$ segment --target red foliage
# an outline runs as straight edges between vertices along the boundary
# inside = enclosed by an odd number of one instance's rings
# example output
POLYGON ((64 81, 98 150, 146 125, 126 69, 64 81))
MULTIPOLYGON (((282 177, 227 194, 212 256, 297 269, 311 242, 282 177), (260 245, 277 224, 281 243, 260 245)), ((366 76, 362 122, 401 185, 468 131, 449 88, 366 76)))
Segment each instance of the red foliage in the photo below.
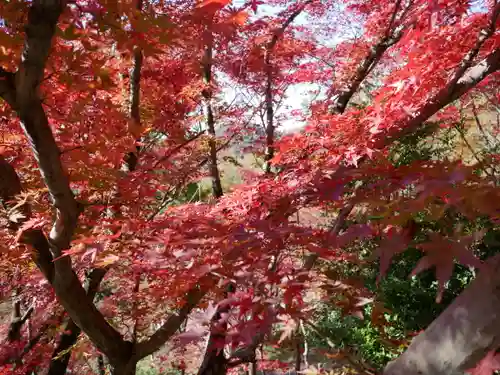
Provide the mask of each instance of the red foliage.
MULTIPOLYGON (((57 277, 75 277, 83 283, 90 269, 107 268, 95 305, 126 348, 126 340, 149 343, 157 349, 153 327, 165 324, 174 331, 163 340, 171 339, 185 318, 170 324, 166 314, 186 307, 186 294, 203 291, 192 307, 205 308, 209 300, 228 302, 226 342, 234 348, 247 347, 260 332, 281 321, 305 318, 310 302, 306 296, 319 280, 324 293, 342 297, 336 303, 347 313, 358 315, 371 296, 353 280, 330 279, 304 265, 304 253, 333 262, 362 262, 346 249, 364 240, 379 241, 380 274, 386 274, 393 256, 406 250, 413 240, 413 232, 403 229, 416 213, 428 210, 438 216, 449 207, 472 219, 483 216, 498 221, 499 193, 492 176, 479 175, 460 162, 424 161, 398 168, 386 160, 392 143, 420 129, 432 117, 443 127, 451 126, 460 114, 453 102, 469 103, 477 92, 492 94, 498 87, 499 47, 498 21, 499 5, 492 2, 482 13, 469 13, 468 1, 305 1, 250 1, 240 6, 225 0, 145 1, 140 11, 134 2, 97 0, 65 2, 57 26, 41 83, 36 81, 30 94, 15 91, 14 104, 8 97, 12 90, 9 73, 17 70, 21 54, 38 53, 23 49, 28 12, 45 2, 18 0, 0 4, 0 95, 5 99, 0 110, 1 153, 22 181, 24 192, 9 192, 0 185, 6 212, 19 214, 1 219, 0 292, 4 298, 16 291, 25 309, 33 305, 31 336, 43 336, 26 354, 19 354, 30 343, 24 330, 16 343, 0 345, 0 373, 25 373, 30 368, 47 367, 60 334, 48 335, 43 329, 60 330, 64 308, 72 304, 57 286, 57 277), (200 106, 208 89, 221 133, 215 141, 220 148, 240 143, 247 135, 260 139, 258 115, 265 119, 264 96, 272 89, 271 104, 277 107, 298 83, 317 84, 322 94, 302 110, 291 111, 290 118, 308 122, 304 130, 272 141, 278 152, 270 162, 280 168, 279 173, 254 176, 219 199, 193 203, 181 195, 189 184, 208 176, 204 169, 212 136, 198 131, 198 124, 204 121, 200 106), (350 205, 367 208, 353 214, 361 224, 351 225, 347 217, 337 219, 338 230, 293 222, 294 215, 303 210, 339 211, 350 205), (56 185, 65 184, 83 209, 70 234, 71 246, 60 245, 54 239, 71 208, 61 205, 56 185), (37 243, 22 240, 35 231, 49 239, 56 271, 53 280, 46 280, 36 268, 37 243), (128 87, 133 85, 131 68, 138 50, 143 56, 140 80, 140 123, 130 117, 128 87), (28 121, 19 100, 36 95, 49 123, 20 127, 18 117, 28 121), (70 182, 60 181, 43 159, 46 150, 57 153, 70 182), (203 79, 202 63, 208 42, 214 45, 212 79, 203 79), (121 167, 125 156, 139 147, 139 165, 126 173, 121 167), (32 129, 54 136, 55 145, 36 143, 32 129), (230 281, 236 283, 237 291, 226 298, 222 289, 230 281), (367 103, 355 96, 361 92, 370 93, 367 103), (28 202, 30 214, 16 212, 28 202), (12 358, 18 358, 19 365, 11 369, 12 358), (60 220, 51 230, 56 211, 60 220), (412 187, 412 197, 401 193, 412 187), (265 88, 270 76, 273 87, 265 88), (277 10, 266 15, 265 8, 277 10)), ((413 274, 435 266, 441 294, 456 261, 473 267, 481 264, 470 252, 471 239, 458 231, 452 235, 429 233, 428 242, 418 245, 425 254, 413 274)), ((114 341, 94 342, 85 321, 77 320, 78 311, 67 311, 90 338, 77 341, 71 365, 81 373, 89 372, 84 353, 101 351, 118 364, 119 360, 105 350, 114 341)), ((198 339, 201 331, 187 331, 176 338, 183 342, 198 339)), ((19 74, 14 87, 26 89, 19 74)), ((262 147, 257 141, 251 145, 254 150, 262 147)), ((497 106, 498 95, 490 97, 497 106)), ((182 360, 174 366, 185 368, 182 360)))

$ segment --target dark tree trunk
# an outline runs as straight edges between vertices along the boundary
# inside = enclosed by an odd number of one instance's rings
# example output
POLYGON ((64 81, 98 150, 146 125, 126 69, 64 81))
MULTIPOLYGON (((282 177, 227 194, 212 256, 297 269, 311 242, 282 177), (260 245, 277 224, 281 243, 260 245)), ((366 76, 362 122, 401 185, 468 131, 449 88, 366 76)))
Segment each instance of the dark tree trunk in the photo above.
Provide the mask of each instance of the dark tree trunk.
POLYGON ((119 363, 113 366, 111 374, 114 375, 135 375, 136 371, 137 362, 127 362, 129 363, 123 362, 125 363, 119 363))
POLYGON ((65 375, 67 368, 71 355, 72 350, 71 349, 76 342, 81 331, 79 327, 72 321, 74 320, 69 319, 64 328, 65 333, 62 334, 60 341, 53 353, 52 356, 49 369, 46 375, 65 375))
POLYGON ((265 103, 266 113, 266 148, 264 158, 264 169, 265 173, 271 173, 271 165, 270 161, 274 156, 275 151, 274 147, 275 139, 274 109, 273 100, 273 75, 272 54, 278 41, 285 31, 286 29, 305 8, 315 0, 306 0, 303 4, 288 17, 282 25, 282 26, 274 31, 270 41, 267 46, 264 58, 264 64, 266 75, 265 103))
POLYGON ((298 374, 299 371, 301 371, 302 361, 302 338, 299 334, 299 336, 297 336, 296 341, 295 356, 296 354, 295 361, 295 370, 298 374))
POLYGON ((227 325, 225 323, 219 324, 220 320, 223 314, 229 311, 228 306, 219 306, 212 319, 212 325, 203 361, 198 371, 198 375, 225 375, 227 371, 227 360, 225 356, 223 348, 224 348, 227 325))
MULTIPOLYGON (((211 321, 211 331, 208 340, 204 358, 197 375, 224 375, 227 373, 228 365, 228 360, 225 356, 224 349, 227 327, 227 322, 221 322, 222 315, 228 313, 230 309, 229 304, 219 305, 211 321)), ((229 294, 235 292, 235 287, 233 284, 229 284, 225 293, 226 299, 229 294)))
MULTIPOLYGON (((133 65, 130 72, 130 88, 129 111, 129 115, 132 122, 133 129, 131 129, 133 134, 138 137, 137 142, 140 143, 140 131, 141 127, 140 108, 140 91, 141 71, 143 63, 143 54, 141 49, 136 46, 134 50, 133 65)), ((135 171, 139 160, 139 153, 141 149, 137 144, 135 152, 129 152, 124 158, 124 169, 129 172, 135 171)), ((140 11, 142 10, 142 0, 137 0, 136 8, 140 11)))
POLYGON ((206 125, 206 130, 210 138, 208 142, 209 146, 209 156, 208 160, 209 164, 209 170, 212 186, 212 193, 215 198, 220 198, 223 194, 217 160, 217 151, 215 123, 212 106, 212 89, 211 89, 212 71, 213 37, 211 33, 207 31, 207 44, 206 46, 202 64, 203 68, 203 79, 207 87, 202 91, 204 112, 206 125))
POLYGON ((21 302, 17 294, 14 298, 12 309, 13 309, 12 314, 11 321, 8 332, 8 341, 12 342, 20 340, 21 336, 21 330, 23 326, 30 317, 33 312, 33 307, 31 307, 21 316, 21 302))
POLYGON ((106 373, 106 369, 104 360, 104 356, 101 354, 100 354, 97 359, 98 370, 98 374, 101 375, 105 375, 106 373))
MULTIPOLYGON (((75 324, 73 320, 69 319, 66 324, 59 343, 54 350, 47 375, 65 375, 71 355, 71 349, 76 343, 81 332, 81 329, 75 324)), ((105 275, 106 271, 105 269, 93 269, 88 275, 86 279, 85 286, 88 298, 94 299, 100 284, 105 275)))
POLYGON ((265 55, 266 83, 265 97, 266 119, 266 147, 264 159, 265 163, 264 166, 264 170, 267 174, 271 172, 271 166, 270 161, 274 156, 274 142, 275 134, 274 117, 273 94, 273 74, 271 60, 271 53, 272 49, 268 48, 265 55))

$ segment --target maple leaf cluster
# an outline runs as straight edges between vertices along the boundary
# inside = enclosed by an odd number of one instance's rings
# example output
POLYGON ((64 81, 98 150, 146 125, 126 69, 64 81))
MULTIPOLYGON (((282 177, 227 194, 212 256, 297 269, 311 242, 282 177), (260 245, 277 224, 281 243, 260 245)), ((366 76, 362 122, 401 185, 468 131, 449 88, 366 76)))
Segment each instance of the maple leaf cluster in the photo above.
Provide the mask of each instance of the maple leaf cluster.
MULTIPOLYGON (((358 281, 325 272, 325 262, 359 265, 368 261, 352 249, 368 242, 375 243, 382 278, 396 255, 414 246, 424 253, 410 276, 435 268, 439 301, 456 262, 481 269, 483 265, 472 250, 485 233, 448 225, 442 230, 422 231, 414 219, 421 215, 444 222, 448 215, 460 215, 472 221, 482 217, 497 225, 500 206, 494 151, 490 162, 455 159, 418 160, 408 165, 397 165, 389 158, 393 145, 435 121, 434 133, 459 123, 464 111, 498 109, 498 84, 500 63, 499 2, 487 0, 477 12, 467 1, 379 0, 248 1, 242 4, 225 0, 125 1, 72 1, 16 0, 0 4, 0 152, 0 196, 4 209, 0 229, 0 296, 13 301, 14 317, 1 328, 0 373, 19 374, 46 368, 49 375, 58 374, 57 366, 84 374, 109 365, 116 374, 132 375, 138 361, 171 344, 183 346, 210 332, 200 374, 220 358, 225 370, 254 361, 256 349, 266 340, 280 345, 298 332, 299 323, 309 319, 317 301, 330 301, 345 313, 361 317, 373 296, 358 281), (264 173, 241 171, 243 183, 223 189, 222 151, 251 151, 264 159, 264 173), (316 86, 303 109, 287 112, 286 99, 294 96, 293 89, 301 85, 316 86), (184 329, 196 310, 210 311, 202 329, 184 329), (289 120, 306 122, 301 131, 281 136, 278 127, 289 120), (302 212, 323 212, 327 223, 300 221, 302 212), (203 182, 210 179, 212 196, 201 199, 203 182)), ((492 351, 474 371, 485 375, 498 367, 492 351)), ((372 318, 383 325, 383 308, 377 305, 372 318)), ((272 369, 282 366, 265 359, 262 365, 272 369)), ((174 365, 186 369, 184 359, 174 365)))

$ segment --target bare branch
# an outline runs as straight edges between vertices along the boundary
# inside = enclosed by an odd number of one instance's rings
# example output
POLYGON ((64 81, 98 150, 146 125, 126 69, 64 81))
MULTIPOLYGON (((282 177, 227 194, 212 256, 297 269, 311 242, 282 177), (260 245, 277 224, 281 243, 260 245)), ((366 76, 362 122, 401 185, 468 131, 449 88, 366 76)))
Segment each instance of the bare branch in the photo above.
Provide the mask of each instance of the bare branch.
POLYGON ((215 278, 211 273, 200 280, 187 294, 185 303, 179 311, 169 316, 165 322, 148 340, 136 344, 134 352, 134 357, 138 358, 143 358, 155 352, 176 333, 190 313, 198 304, 214 283, 215 282, 215 278))
POLYGON ((63 9, 63 1, 51 0, 37 0, 32 3, 28 13, 28 22, 26 26, 26 39, 20 66, 15 76, 15 102, 10 104, 16 111, 21 121, 21 125, 29 141, 56 210, 56 220, 50 234, 50 239, 55 257, 59 256, 62 249, 68 248, 79 213, 79 208, 70 188, 68 179, 63 169, 60 159, 60 151, 53 136, 38 93, 38 87, 43 78, 44 70, 58 19, 63 9))
POLYGON ((21 337, 21 330, 25 323, 31 316, 34 310, 33 306, 30 306, 22 316, 21 313, 21 300, 16 296, 14 299, 12 308, 13 308, 11 321, 8 332, 8 341, 13 342, 19 340, 21 337))
POLYGON ((183 148, 191 143, 197 139, 205 133, 204 129, 180 144, 175 147, 165 155, 158 160, 156 162, 153 166, 153 169, 157 167, 158 167, 158 165, 172 157, 172 156, 178 152, 183 148))
POLYGON ((59 17, 63 10, 65 2, 61 0, 34 0, 29 8, 25 44, 20 65, 15 77, 15 91, 14 102, 10 91, 5 98, 17 113, 21 121, 21 125, 28 139, 43 178, 48 189, 56 212, 56 218, 48 240, 41 230, 31 230, 24 233, 22 239, 35 249, 35 261, 54 288, 57 296, 61 303, 75 323, 84 330, 97 347, 108 355, 112 361, 127 357, 131 345, 124 342, 121 336, 104 318, 91 301, 87 297, 85 291, 72 268, 70 257, 60 257, 63 250, 68 248, 76 226, 80 210, 72 192, 60 159, 60 152, 49 125, 38 91, 59 17), (57 258, 56 262, 51 260, 57 258))
POLYGON ((267 47, 267 50, 272 52, 276 45, 279 39, 283 34, 286 30, 289 25, 301 14, 308 5, 316 0, 307 0, 299 6, 285 21, 280 28, 276 29, 273 33, 273 35, 267 47))

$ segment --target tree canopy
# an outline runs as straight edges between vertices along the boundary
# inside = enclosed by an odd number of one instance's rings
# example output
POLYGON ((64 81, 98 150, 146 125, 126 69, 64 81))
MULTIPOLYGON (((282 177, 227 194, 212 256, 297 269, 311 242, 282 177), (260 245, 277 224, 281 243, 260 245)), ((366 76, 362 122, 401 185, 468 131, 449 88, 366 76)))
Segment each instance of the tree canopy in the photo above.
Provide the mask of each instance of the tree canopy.
MULTIPOLYGON (((11 304, 9 317, 1 327, 0 374, 135 374, 138 361, 160 352, 178 371, 186 371, 187 361, 199 356, 198 375, 222 375, 248 365, 252 371, 274 361, 263 346, 283 349, 296 344, 296 370, 307 364, 307 334, 322 335, 322 321, 348 316, 369 319, 371 329, 396 347, 382 374, 457 374, 469 371, 483 375, 500 368, 496 352, 500 344, 500 279, 495 244, 500 206, 497 171, 499 118, 500 2, 464 0, 249 0, 9 0, 0 3, 0 197, 2 204, 0 248, 0 296, 11 304), (444 307, 430 311, 428 317, 398 330, 388 311, 409 301, 392 295, 387 283, 409 275, 421 280, 407 285, 407 294, 430 283, 435 300, 444 307), (204 352, 188 351, 190 343, 206 341, 204 352), (240 183, 226 183, 230 164, 240 183), (242 163, 241 155, 255 157, 256 164, 242 163), (468 132, 472 127, 477 134, 473 143, 468 132), (301 130, 283 132, 291 125, 301 130)), ((374 373, 372 367, 353 359, 340 341, 322 338, 328 356, 344 354, 359 373, 374 373)))

